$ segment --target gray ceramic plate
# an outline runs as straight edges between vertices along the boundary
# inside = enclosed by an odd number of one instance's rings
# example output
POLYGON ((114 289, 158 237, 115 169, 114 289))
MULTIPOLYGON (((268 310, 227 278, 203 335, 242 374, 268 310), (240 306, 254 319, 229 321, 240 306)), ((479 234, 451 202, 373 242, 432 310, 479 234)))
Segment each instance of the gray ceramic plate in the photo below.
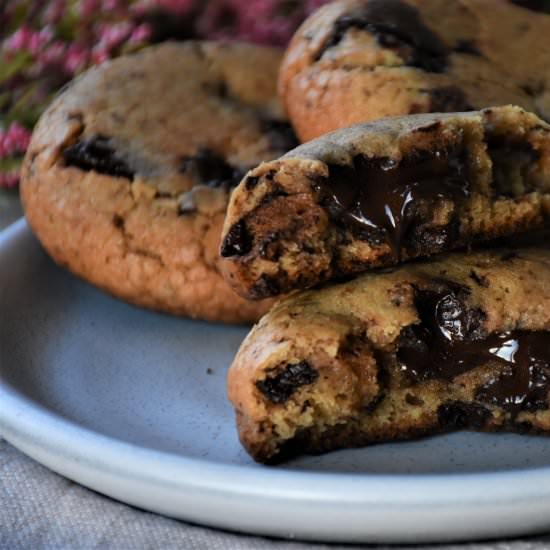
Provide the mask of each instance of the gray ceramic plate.
POLYGON ((247 330, 173 318, 136 309, 110 298, 52 265, 22 220, 0 234, 0 432, 9 442, 55 471, 107 495, 142 508, 207 525, 254 533, 310 539, 348 541, 429 541, 504 536, 550 529, 550 439, 505 435, 461 434, 303 458, 279 468, 256 466, 239 446, 231 409, 224 396, 225 371, 247 330))

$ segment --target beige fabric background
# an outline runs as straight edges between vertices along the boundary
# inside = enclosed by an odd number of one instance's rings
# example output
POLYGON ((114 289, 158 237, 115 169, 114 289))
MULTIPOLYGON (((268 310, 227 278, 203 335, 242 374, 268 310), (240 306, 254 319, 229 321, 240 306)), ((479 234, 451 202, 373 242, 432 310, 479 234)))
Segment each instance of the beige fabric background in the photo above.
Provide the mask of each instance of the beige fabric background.
MULTIPOLYGON (((114 549, 118 550, 165 549, 215 550, 224 549, 247 550, 317 550, 361 547, 300 543, 240 535, 201 527, 166 518, 125 505, 86 489, 50 471, 24 455, 0 438, 0 550, 63 550, 114 549)), ((393 550, 428 548, 432 550, 535 550, 550 549, 550 535, 519 540, 460 545, 404 546, 392 546, 393 550)), ((0 229, 15 220, 21 213, 16 194, 0 193, 0 229)), ((390 548, 386 546, 362 546, 369 549, 390 548)))

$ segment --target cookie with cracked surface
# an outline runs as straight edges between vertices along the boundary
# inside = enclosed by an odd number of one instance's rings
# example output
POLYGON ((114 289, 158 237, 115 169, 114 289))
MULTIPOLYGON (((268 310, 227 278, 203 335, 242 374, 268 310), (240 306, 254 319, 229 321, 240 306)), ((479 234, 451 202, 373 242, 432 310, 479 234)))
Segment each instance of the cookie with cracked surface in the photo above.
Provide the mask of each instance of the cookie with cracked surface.
POLYGON ((385 119, 336 131, 298 147, 278 160, 261 164, 248 173, 232 195, 222 237, 221 254, 227 259, 223 268, 227 279, 241 295, 258 299, 300 288, 307 288, 331 279, 347 277, 378 267, 394 265, 413 258, 433 255, 483 240, 522 232, 543 226, 550 216, 550 126, 520 108, 508 106, 467 113, 417 115, 385 119))
POLYGON ((292 130, 282 115, 275 93, 276 75, 281 56, 280 50, 241 44, 219 44, 203 42, 169 43, 109 62, 85 73, 55 100, 42 117, 34 133, 23 168, 21 191, 27 219, 51 257, 79 276, 118 297, 135 304, 172 313, 216 321, 247 322, 256 320, 269 307, 267 303, 251 303, 238 297, 224 281, 219 272, 219 240, 230 192, 246 170, 263 160, 275 158, 295 145, 292 130))
POLYGON ((537 433, 550 431, 550 249, 503 249, 465 254, 458 253, 427 261, 401 266, 393 271, 367 274, 348 282, 294 294, 280 302, 257 324, 243 343, 228 373, 228 395, 236 410, 240 439, 250 454, 260 462, 278 461, 298 453, 314 453, 459 429, 506 430, 537 433))
POLYGON ((279 94, 300 138, 305 141, 339 128, 384 117, 427 112, 444 112, 474 110, 496 105, 516 104, 550 121, 550 50, 540 46, 540 39, 550 34, 550 16, 533 12, 504 1, 491 2, 489 9, 485 0, 338 0, 319 9, 298 30, 287 50, 279 76, 279 94))

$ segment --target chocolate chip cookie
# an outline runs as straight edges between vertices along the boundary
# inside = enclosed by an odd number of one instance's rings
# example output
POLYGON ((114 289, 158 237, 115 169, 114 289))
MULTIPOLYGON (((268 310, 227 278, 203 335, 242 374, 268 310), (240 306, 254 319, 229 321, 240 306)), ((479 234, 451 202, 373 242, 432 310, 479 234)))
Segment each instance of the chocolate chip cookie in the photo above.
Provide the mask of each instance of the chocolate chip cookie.
POLYGON ((168 43, 108 62, 87 72, 56 98, 37 124, 23 168, 21 192, 28 222, 48 252, 57 262, 93 284, 131 303, 172 313, 216 321, 245 322, 256 320, 268 307, 268 303, 250 303, 238 297, 222 279, 219 269, 219 242, 230 191, 248 169, 263 160, 275 159, 296 144, 292 129, 284 119, 276 97, 276 76, 281 57, 280 50, 241 44, 190 43, 168 43))
POLYGON ((506 106, 468 113, 426 114, 385 119, 336 131, 301 146, 274 161, 263 163, 248 173, 233 193, 223 231, 221 250, 226 278, 242 296, 259 299, 300 288, 307 288, 328 280, 348 277, 376 267, 394 265, 406 260, 436 254, 482 240, 522 232, 542 226, 550 216, 550 126, 535 116, 516 107, 506 106))
POLYGON ((322 7, 307 20, 297 32, 288 49, 280 71, 279 94, 300 138, 305 141, 338 128, 383 117, 418 113, 463 111, 510 103, 519 105, 550 121, 550 51, 541 41, 550 34, 550 16, 528 10, 504 1, 468 0, 339 0, 322 7))
POLYGON ((292 295, 275 306, 256 326, 243 343, 228 373, 228 392, 236 411, 241 442, 258 462, 278 461, 298 453, 313 453, 458 429, 495 430, 546 433, 550 430, 550 250, 546 249, 504 249, 451 255, 399 267, 391 272, 368 273, 352 281, 292 295))

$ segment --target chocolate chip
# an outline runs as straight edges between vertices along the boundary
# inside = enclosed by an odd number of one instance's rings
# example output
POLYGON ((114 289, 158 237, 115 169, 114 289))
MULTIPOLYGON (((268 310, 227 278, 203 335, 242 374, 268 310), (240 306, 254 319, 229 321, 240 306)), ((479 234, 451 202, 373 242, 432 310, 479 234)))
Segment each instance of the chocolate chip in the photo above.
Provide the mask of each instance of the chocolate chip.
POLYGON ((92 170, 99 173, 117 177, 127 178, 133 181, 134 173, 125 161, 119 157, 113 147, 109 138, 102 136, 94 136, 77 142, 67 147, 62 153, 63 158, 67 166, 74 166, 87 171, 92 170))
POLYGON ((251 190, 256 187, 259 181, 259 177, 249 176, 243 181, 247 190, 251 190))
POLYGON ((443 72, 447 64, 447 49, 439 37, 424 24, 415 8, 398 0, 371 0, 353 13, 344 15, 335 21, 332 33, 316 56, 316 60, 320 59, 327 50, 339 44, 348 30, 352 28, 363 29, 373 34, 382 47, 394 50, 403 60, 405 65, 418 67, 430 72, 443 72))
POLYGON ((439 424, 446 430, 453 429, 461 429, 470 428, 479 429, 483 428, 491 416, 491 412, 485 407, 476 403, 469 403, 458 401, 448 401, 439 406, 437 412, 439 424))
POLYGON ((124 227, 125 223, 125 221, 123 217, 117 214, 114 214, 113 217, 113 224, 117 229, 121 229, 124 227))
POLYGON ((272 119, 264 119, 261 123, 261 131, 266 134, 269 140, 271 149, 280 150, 286 152, 298 146, 299 142, 292 126, 289 122, 272 119))
POLYGON ((455 53, 460 53, 477 56, 481 56, 481 52, 473 41, 469 40, 459 40, 456 45, 454 49, 455 53))
POLYGON ((222 257, 241 256, 246 254, 251 250, 252 244, 252 240, 250 235, 247 230, 245 222, 242 220, 233 225, 228 232, 222 244, 220 252, 222 257))
POLYGON ((512 3, 529 10, 538 12, 549 13, 549 9, 548 4, 546 0, 511 0, 512 3))
POLYGON ((425 90, 429 93, 430 97, 429 112, 456 112, 474 110, 467 100, 464 92, 458 87, 453 85, 425 90))
POLYGON ((264 380, 256 381, 256 386, 267 399, 274 403, 280 404, 286 402, 297 389, 305 385, 311 384, 317 380, 319 376, 318 371, 312 368, 307 361, 303 361, 293 364, 288 364, 282 368, 273 369, 273 376, 267 376, 264 380))
POLYGON ((276 278, 267 275, 263 273, 255 282, 253 286, 250 291, 251 297, 258 299, 265 298, 270 296, 274 296, 280 293, 280 286, 276 278))
POLYGON ((207 148, 201 148, 192 156, 186 156, 181 158, 180 171, 191 177, 199 184, 204 184, 213 187, 219 187, 223 186, 232 187, 238 184, 244 173, 243 169, 234 167, 226 161, 224 157, 212 150, 207 148))

